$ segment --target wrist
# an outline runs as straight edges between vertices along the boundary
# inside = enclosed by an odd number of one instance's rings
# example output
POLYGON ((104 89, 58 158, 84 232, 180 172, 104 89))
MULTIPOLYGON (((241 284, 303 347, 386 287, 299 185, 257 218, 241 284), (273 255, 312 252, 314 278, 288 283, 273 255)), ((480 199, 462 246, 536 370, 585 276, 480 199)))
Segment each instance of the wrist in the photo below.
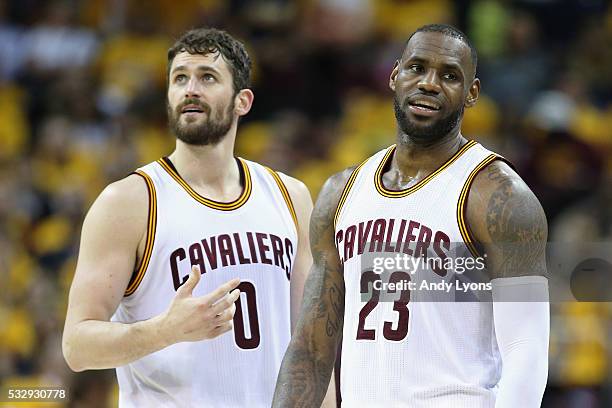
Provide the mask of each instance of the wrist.
POLYGON ((151 333, 153 338, 157 339, 157 348, 160 350, 170 345, 175 343, 172 337, 172 330, 168 329, 166 322, 166 315, 167 314, 163 313, 159 315, 152 318, 147 321, 150 325, 151 333))

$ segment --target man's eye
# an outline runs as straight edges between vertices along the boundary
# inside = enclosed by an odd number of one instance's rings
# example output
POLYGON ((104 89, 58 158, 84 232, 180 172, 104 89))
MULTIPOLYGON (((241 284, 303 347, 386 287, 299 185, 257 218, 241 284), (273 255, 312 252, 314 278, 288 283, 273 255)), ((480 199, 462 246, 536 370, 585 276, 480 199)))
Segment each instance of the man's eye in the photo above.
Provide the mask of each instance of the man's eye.
POLYGON ((416 73, 420 73, 423 72, 423 68, 421 65, 417 64, 414 64, 409 66, 409 70, 416 73))
POLYGON ((185 81, 187 77, 183 74, 180 74, 175 77, 175 82, 180 83, 185 81))
POLYGON ((444 74, 444 76, 445 79, 453 81, 458 79, 457 75, 453 73, 448 73, 444 74))
POLYGON ((202 77, 205 82, 212 82, 216 80, 216 79, 213 75, 209 74, 204 74, 203 77, 202 77))

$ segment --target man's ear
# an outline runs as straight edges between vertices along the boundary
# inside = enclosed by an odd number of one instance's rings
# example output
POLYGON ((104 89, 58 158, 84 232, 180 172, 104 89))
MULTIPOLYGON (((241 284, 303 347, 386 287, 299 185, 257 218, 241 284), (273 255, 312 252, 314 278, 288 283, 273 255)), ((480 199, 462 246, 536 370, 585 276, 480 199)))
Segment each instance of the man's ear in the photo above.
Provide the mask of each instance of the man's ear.
POLYGON ((254 98, 253 92, 249 89, 241 89, 236 95, 234 101, 235 106, 234 110, 238 116, 243 116, 247 114, 251 109, 254 98))
POLYGON ((399 71, 399 60, 396 60, 392 71, 390 77, 389 82, 389 86, 391 90, 395 91, 395 81, 399 71))
POLYGON ((469 108, 473 107, 476 103, 479 97, 481 86, 480 80, 476 77, 472 82, 468 91, 468 94, 466 98, 464 106, 467 108, 469 108))

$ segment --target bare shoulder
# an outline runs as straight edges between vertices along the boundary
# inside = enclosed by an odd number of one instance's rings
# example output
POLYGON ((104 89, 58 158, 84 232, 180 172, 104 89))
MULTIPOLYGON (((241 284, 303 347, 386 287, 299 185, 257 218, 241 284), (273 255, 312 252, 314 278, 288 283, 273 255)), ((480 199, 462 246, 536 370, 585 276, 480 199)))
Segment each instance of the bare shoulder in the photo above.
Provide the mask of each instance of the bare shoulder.
POLYGON ((325 192, 326 194, 330 194, 338 196, 337 198, 339 201, 339 196, 357 166, 352 166, 334 174, 327 179, 322 188, 321 193, 325 192))
POLYGON ((323 213, 327 214, 333 218, 334 213, 339 203, 343 191, 352 173, 353 173, 357 166, 353 166, 334 174, 327 179, 320 192, 315 205, 315 210, 318 209, 323 213))
POLYGON ((122 232, 127 232, 133 228, 140 230, 146 228, 148 214, 149 198, 148 188, 143 178, 137 174, 132 174, 123 179, 110 184, 102 191, 89 210, 85 220, 84 227, 90 224, 94 223, 95 230, 100 231, 108 230, 109 228, 120 227, 122 232))
POLYGON ((506 163, 500 160, 496 160, 483 169, 475 178, 469 193, 466 212, 468 224, 476 239, 484 245, 488 253, 498 251, 504 266, 515 269, 501 272, 501 276, 511 276, 530 273, 527 269, 529 265, 541 267, 544 259, 545 245, 547 238, 547 220, 541 204, 533 192, 515 171, 506 163))
POLYGON ((311 195, 309 190, 303 182, 298 179, 281 172, 277 172, 279 176, 285 185, 293 201, 299 203, 303 202, 307 202, 312 203, 311 195))
POLYGON ((547 232, 546 216, 540 203, 536 196, 516 172, 506 163, 500 160, 496 160, 480 172, 475 178, 469 194, 468 203, 468 220, 481 224, 486 227, 486 234, 478 234, 483 241, 511 240, 530 239, 546 240, 547 232))
POLYGON ((315 259, 323 253, 333 249, 334 223, 334 218, 343 190, 356 167, 357 166, 346 169, 330 176, 324 184, 317 198, 312 214, 310 222, 310 239, 312 252, 315 259))
POLYGON ((146 204, 148 201, 148 189, 143 177, 136 174, 131 174, 128 176, 110 184, 101 192, 99 199, 106 201, 119 202, 132 202, 133 200, 142 201, 146 204))
MULTIPOLYGON (((324 208, 328 211, 337 207, 341 193, 349 178, 357 166, 353 166, 334 174, 327 179, 319 193, 315 207, 324 208)), ((286 186, 291 196, 292 200, 299 202, 307 202, 312 205, 311 195, 307 187, 304 183, 297 179, 280 172, 277 172, 286 186)))

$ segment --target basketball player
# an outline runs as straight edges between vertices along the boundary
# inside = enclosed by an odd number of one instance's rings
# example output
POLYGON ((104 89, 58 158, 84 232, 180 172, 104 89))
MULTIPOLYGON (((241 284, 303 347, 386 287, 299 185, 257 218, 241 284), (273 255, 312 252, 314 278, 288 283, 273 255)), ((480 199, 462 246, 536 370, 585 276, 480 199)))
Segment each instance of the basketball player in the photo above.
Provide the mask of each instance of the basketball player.
POLYGON ((305 225, 313 207, 308 191, 301 182, 251 161, 233 157, 238 119, 249 112, 254 97, 249 85, 251 63, 243 45, 222 30, 200 29, 187 32, 168 51, 167 111, 171 128, 176 137, 176 149, 168 156, 140 168, 126 178, 108 186, 93 204, 84 222, 77 268, 70 292, 62 347, 66 361, 74 371, 117 367, 120 407, 182 406, 257 407, 270 406, 278 370, 291 333, 290 316, 300 304, 305 275, 312 262, 305 225))
MULTIPOLYGON (((310 235, 314 266, 306 284, 303 307, 298 325, 281 366, 273 407, 318 406, 323 397, 334 362, 338 341, 342 338, 340 389, 343 406, 493 408, 539 407, 547 379, 547 359, 549 328, 548 284, 545 275, 546 219, 538 200, 504 159, 473 141, 466 140, 460 131, 464 109, 474 106, 479 96, 480 82, 476 77, 476 52, 464 34, 448 25, 427 25, 417 30, 408 40, 403 53, 391 72, 389 85, 394 94, 394 106, 398 127, 397 144, 370 157, 361 165, 332 176, 325 185, 312 212, 310 235), (384 245, 387 251, 411 254, 436 252, 448 260, 455 260, 447 250, 454 241, 474 260, 484 250, 492 302, 417 302, 415 291, 405 289, 391 302, 378 302, 378 298, 361 300, 362 292, 374 281, 365 281, 358 258, 384 245)), ((431 281, 446 279, 453 271, 418 271, 430 274, 431 281)))

